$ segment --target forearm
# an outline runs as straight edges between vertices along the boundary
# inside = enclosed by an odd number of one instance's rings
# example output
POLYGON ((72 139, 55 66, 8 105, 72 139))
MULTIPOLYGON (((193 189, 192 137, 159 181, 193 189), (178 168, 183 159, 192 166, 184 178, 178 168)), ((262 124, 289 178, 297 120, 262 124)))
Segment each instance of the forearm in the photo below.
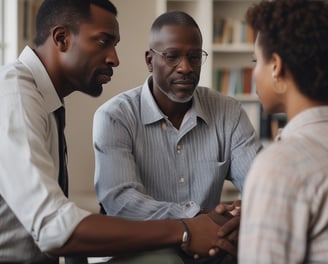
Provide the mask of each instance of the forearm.
POLYGON ((126 188, 122 187, 115 190, 116 191, 111 191, 104 199, 100 200, 108 215, 118 216, 120 217, 137 220, 163 219, 167 219, 188 218, 195 216, 199 211, 199 206, 195 203, 190 201, 190 202, 184 204, 172 203, 174 202, 160 201, 156 200, 150 196, 142 193, 136 189, 130 188, 126 188))
POLYGON ((179 221, 153 221, 149 222, 145 221, 130 221, 117 218, 99 215, 90 215, 81 221, 65 245, 58 249, 51 251, 50 254, 59 256, 68 255, 81 255, 81 251, 85 256, 101 256, 118 255, 139 250, 147 250, 171 246, 176 246, 180 245, 183 232, 183 227, 179 221))

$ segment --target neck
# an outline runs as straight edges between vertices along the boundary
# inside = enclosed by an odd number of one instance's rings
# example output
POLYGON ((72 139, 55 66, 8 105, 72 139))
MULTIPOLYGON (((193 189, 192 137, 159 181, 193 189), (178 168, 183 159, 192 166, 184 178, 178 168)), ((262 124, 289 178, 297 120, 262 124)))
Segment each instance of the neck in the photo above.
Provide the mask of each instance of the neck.
POLYGON ((46 70, 53 84, 58 95, 61 100, 68 95, 74 91, 74 90, 70 88, 69 83, 62 71, 60 62, 57 55, 55 50, 49 47, 50 46, 45 44, 35 48, 34 51, 39 58, 46 70))
POLYGON ((166 99, 163 103, 159 99, 158 101, 155 99, 159 107, 162 111, 168 118, 175 128, 179 129, 185 115, 192 105, 192 101, 190 101, 186 103, 177 103, 166 99))
POLYGON ((299 93, 295 94, 292 94, 294 95, 288 97, 287 107, 286 112, 288 121, 289 120, 290 120, 295 116, 301 112, 307 109, 320 106, 327 106, 327 103, 324 103, 312 100, 299 93))

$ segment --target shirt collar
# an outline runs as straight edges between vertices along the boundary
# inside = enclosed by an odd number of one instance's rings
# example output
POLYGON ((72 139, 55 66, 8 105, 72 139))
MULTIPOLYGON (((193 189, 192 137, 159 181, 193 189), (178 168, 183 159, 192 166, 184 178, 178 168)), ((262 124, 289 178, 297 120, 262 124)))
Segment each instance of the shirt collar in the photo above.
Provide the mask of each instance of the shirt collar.
POLYGON ((45 108, 49 113, 54 111, 64 105, 64 104, 59 97, 51 80, 44 66, 34 51, 28 46, 26 46, 19 56, 19 60, 29 69, 35 81, 36 87, 41 94, 44 99, 45 104, 45 108))
MULTIPOLYGON (((142 87, 141 96, 141 119, 144 125, 145 124, 150 124, 158 121, 167 117, 160 109, 157 104, 150 90, 149 83, 150 79, 151 81, 152 76, 151 76, 147 78, 142 87)), ((199 117, 207 123, 208 123, 208 121, 201 106, 198 94, 197 87, 194 93, 192 105, 191 109, 189 110, 190 116, 195 118, 199 117)))
POLYGON ((315 123, 322 122, 328 122, 328 106, 318 106, 320 107, 315 107, 307 109, 301 112, 292 118, 282 130, 280 131, 278 140, 281 140, 292 135, 302 127, 315 123))

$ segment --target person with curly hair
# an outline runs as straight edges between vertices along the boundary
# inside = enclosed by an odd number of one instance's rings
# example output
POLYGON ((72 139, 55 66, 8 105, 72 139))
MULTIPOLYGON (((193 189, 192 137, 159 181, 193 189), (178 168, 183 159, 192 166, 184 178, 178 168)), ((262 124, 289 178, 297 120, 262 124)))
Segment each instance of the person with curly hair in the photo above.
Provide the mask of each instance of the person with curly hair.
POLYGON ((288 123, 280 132, 274 143, 264 149, 255 159, 248 174, 243 195, 243 202, 239 243, 239 263, 289 263, 327 263, 328 255, 328 178, 328 63, 328 1, 287 0, 276 0, 274 1, 262 1, 249 8, 246 15, 247 21, 256 32, 255 49, 255 58, 256 64, 253 72, 258 95, 265 111, 269 113, 286 112, 288 123))

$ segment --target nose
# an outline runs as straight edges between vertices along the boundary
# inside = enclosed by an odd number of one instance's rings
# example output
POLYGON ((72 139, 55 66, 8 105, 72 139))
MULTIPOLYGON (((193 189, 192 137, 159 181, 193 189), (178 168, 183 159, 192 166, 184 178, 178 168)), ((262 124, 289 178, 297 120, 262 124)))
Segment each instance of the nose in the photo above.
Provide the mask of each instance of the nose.
POLYGON ((188 73, 193 71, 193 67, 190 64, 187 56, 182 56, 181 60, 177 66, 177 71, 180 72, 184 73, 188 73))
POLYGON ((105 61, 106 61, 106 64, 110 64, 113 67, 117 67, 120 63, 115 47, 111 47, 108 51, 105 61))

